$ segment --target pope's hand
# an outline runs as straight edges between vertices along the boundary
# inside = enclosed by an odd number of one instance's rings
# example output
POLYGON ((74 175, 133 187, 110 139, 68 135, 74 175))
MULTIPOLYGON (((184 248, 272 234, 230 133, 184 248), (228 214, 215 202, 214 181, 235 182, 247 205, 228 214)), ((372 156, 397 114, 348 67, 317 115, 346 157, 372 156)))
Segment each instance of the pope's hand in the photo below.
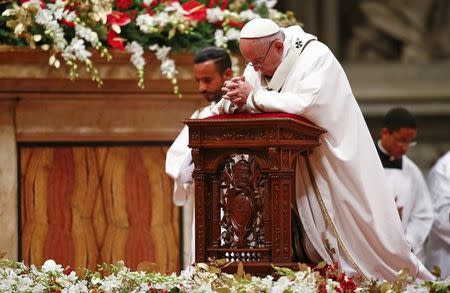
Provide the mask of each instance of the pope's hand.
POLYGON ((232 103, 239 107, 240 107, 246 104, 248 96, 252 92, 253 88, 249 83, 245 81, 245 76, 235 77, 225 82, 222 90, 225 94, 222 98, 227 99, 232 103))

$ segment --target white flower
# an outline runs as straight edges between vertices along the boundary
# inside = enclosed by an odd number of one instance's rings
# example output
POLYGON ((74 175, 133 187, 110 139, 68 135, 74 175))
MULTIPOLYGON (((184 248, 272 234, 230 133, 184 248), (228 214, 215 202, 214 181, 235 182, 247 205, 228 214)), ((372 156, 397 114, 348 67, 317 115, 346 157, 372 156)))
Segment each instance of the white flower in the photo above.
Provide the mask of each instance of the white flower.
POLYGON ((278 11, 274 9, 270 9, 268 10, 269 18, 274 19, 278 19, 282 17, 282 13, 281 13, 278 11))
POLYGON ((255 3, 256 6, 266 6, 268 8, 272 8, 276 5, 277 1, 278 0, 256 0, 255 3))
POLYGON ((53 17, 50 11, 48 10, 43 9, 39 9, 35 17, 35 21, 39 24, 45 26, 53 20, 53 17))
POLYGON ((98 285, 96 284, 100 283, 101 279, 97 277, 93 277, 91 280, 91 283, 94 285, 98 285))
POLYGON ((154 17, 147 14, 140 14, 136 19, 136 23, 140 30, 145 33, 149 33, 155 31, 155 27, 157 26, 157 22, 155 18, 154 17))
POLYGON ((16 35, 20 35, 24 30, 25 28, 23 24, 21 23, 20 23, 15 27, 14 32, 16 35))
POLYGON ((7 10, 3 11, 2 16, 11 16, 16 14, 16 11, 13 9, 5 9, 7 10))
POLYGON ((143 69, 146 63, 144 58, 143 55, 144 51, 142 46, 138 43, 136 41, 132 41, 134 42, 129 43, 125 48, 127 52, 131 53, 131 61, 135 67, 139 70, 143 69))
POLYGON ((234 28, 229 28, 231 29, 227 30, 226 35, 227 40, 239 40, 240 38, 240 31, 234 28))
POLYGON ((71 11, 65 10, 63 16, 65 20, 70 22, 74 22, 77 16, 75 12, 76 11, 71 11))
POLYGON ((190 266, 186 269, 181 271, 180 274, 180 278, 186 280, 187 280, 191 279, 194 273, 195 268, 192 266, 190 266))
POLYGON ((71 284, 69 288, 64 288, 62 291, 62 293, 70 293, 87 292, 85 293, 89 292, 89 290, 87 286, 87 282, 86 281, 82 281, 80 282, 72 285, 71 284))
POLYGON ((186 11, 185 11, 179 2, 173 2, 169 5, 165 6, 164 11, 169 12, 179 11, 180 12, 184 14, 188 12, 186 11))
POLYGON ((161 69, 161 73, 168 78, 173 78, 178 72, 176 69, 174 60, 170 59, 166 58, 168 59, 163 60, 160 67, 161 69))
POLYGON ((214 7, 216 8, 210 8, 206 9, 206 16, 207 20, 211 23, 215 23, 218 22, 223 21, 224 17, 224 12, 218 7, 214 7))
POLYGON ((76 34, 85 40, 91 43, 92 46, 95 47, 99 41, 98 34, 91 29, 87 27, 81 25, 77 25, 76 24, 75 29, 76 34))
POLYGON ((287 289, 290 287, 290 281, 287 277, 283 276, 273 283, 273 286, 271 292, 274 293, 282 293, 287 289))
POLYGON ((224 35, 224 34, 223 30, 219 29, 217 30, 216 30, 214 38, 215 38, 215 45, 218 47, 226 47, 227 39, 224 35))
POLYGON ((157 49, 155 54, 158 59, 161 60, 165 59, 168 55, 169 51, 170 53, 171 48, 166 46, 162 46, 164 47, 160 47, 157 49))
POLYGON ((45 272, 62 272, 63 270, 62 266, 60 264, 56 264, 56 263, 54 260, 50 259, 45 261, 42 267, 42 270, 45 272))
POLYGON ((245 20, 250 20, 262 17, 260 15, 256 13, 252 10, 246 9, 248 10, 241 11, 239 15, 240 17, 241 18, 245 20))
POLYGON ((31 292, 36 293, 40 293, 45 291, 46 289, 46 287, 42 284, 37 284, 37 285, 33 287, 31 292))
POLYGON ((121 286, 121 282, 114 275, 110 275, 100 282, 101 286, 99 288, 100 290, 104 290, 106 292, 113 292, 114 289, 119 289, 121 286))
POLYGON ((167 12, 163 11, 164 12, 160 12, 156 17, 154 17, 156 25, 161 28, 165 27, 168 23, 172 23, 174 26, 175 19, 172 20, 170 16, 167 12))
POLYGON ((211 284, 207 283, 202 283, 200 286, 195 289, 195 292, 202 293, 213 293, 214 291, 212 289, 211 284))
POLYGON ((274 278, 270 275, 266 276, 265 278, 261 279, 261 284, 262 282, 265 286, 270 287, 272 286, 273 279, 274 278))
POLYGON ((88 61, 92 54, 91 52, 87 51, 83 40, 76 37, 75 36, 72 40, 70 45, 66 47, 62 55, 65 60, 72 60, 77 59, 84 62, 88 61))

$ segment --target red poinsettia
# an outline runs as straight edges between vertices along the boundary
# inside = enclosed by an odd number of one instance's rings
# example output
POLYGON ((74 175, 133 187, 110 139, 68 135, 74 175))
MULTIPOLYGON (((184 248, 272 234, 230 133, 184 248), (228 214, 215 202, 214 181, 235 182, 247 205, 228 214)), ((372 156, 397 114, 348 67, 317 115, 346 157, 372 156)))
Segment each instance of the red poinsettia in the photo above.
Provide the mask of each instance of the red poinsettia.
POLYGON ((202 21, 206 20, 206 9, 204 5, 200 3, 193 0, 191 0, 181 5, 183 8, 188 14, 185 16, 187 17, 194 20, 198 21, 202 21))
POLYGON ((112 11, 107 17, 107 23, 112 25, 115 24, 119 26, 124 26, 131 22, 131 19, 128 14, 122 12, 116 11, 112 11))
POLYGON ((112 30, 110 30, 107 35, 107 41, 110 46, 114 48, 116 48, 122 51, 125 49, 125 43, 126 39, 123 38, 118 34, 112 30))

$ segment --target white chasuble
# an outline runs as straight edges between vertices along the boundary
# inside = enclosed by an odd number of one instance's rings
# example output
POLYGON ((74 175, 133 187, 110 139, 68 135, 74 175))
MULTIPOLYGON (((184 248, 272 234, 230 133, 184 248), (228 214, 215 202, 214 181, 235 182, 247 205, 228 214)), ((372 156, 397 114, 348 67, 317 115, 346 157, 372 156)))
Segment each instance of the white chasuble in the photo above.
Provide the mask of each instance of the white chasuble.
MULTIPOLYGON (((398 271, 406 267, 412 275, 424 279, 434 279, 412 252, 405 239, 403 230, 385 174, 363 116, 353 95, 347 78, 341 66, 328 48, 320 41, 312 41, 305 48, 301 47, 311 38, 298 25, 283 30, 286 36, 284 44, 286 57, 288 50, 303 50, 294 63, 290 72, 286 75, 280 90, 267 90, 259 72, 249 65, 244 72, 247 81, 255 88, 249 96, 244 110, 252 113, 265 112, 283 112, 300 115, 328 131, 320 137, 321 145, 313 150, 309 158, 313 174, 325 206, 330 215, 341 241, 336 237, 332 226, 328 224, 312 186, 305 159, 299 156, 297 163, 296 194, 299 213, 308 238, 322 258, 329 263, 337 261, 346 273, 352 276, 359 270, 366 276, 391 280, 395 278, 398 271)), ((229 108, 228 101, 221 100, 222 107, 217 107, 216 111, 229 108)))
POLYGON ((428 244, 426 248, 426 263, 428 268, 432 269, 434 265, 438 265, 441 269, 441 276, 445 278, 450 276, 450 152, 447 152, 433 167, 430 172, 427 179, 428 184, 434 208, 435 217, 432 228, 429 235, 428 244))

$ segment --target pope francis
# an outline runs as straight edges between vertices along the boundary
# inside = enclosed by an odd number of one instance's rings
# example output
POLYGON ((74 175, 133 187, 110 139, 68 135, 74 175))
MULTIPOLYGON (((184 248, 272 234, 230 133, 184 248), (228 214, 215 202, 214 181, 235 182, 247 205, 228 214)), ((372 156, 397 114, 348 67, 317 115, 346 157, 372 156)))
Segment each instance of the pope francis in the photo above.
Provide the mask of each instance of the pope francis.
POLYGON ((269 19, 253 19, 242 28, 239 46, 243 57, 249 62, 242 77, 237 77, 225 83, 223 90, 226 94, 216 107, 215 113, 225 113, 248 112, 252 113, 271 112, 284 112, 301 115, 328 131, 321 138, 321 143, 307 159, 299 157, 297 162, 296 203, 305 233, 304 238, 310 248, 308 258, 316 262, 324 260, 328 263, 338 262, 348 275, 393 280, 400 270, 406 268, 411 275, 423 280, 434 279, 412 252, 405 239, 399 216, 372 139, 343 69, 329 49, 314 36, 306 33, 298 26, 282 28, 269 19))

